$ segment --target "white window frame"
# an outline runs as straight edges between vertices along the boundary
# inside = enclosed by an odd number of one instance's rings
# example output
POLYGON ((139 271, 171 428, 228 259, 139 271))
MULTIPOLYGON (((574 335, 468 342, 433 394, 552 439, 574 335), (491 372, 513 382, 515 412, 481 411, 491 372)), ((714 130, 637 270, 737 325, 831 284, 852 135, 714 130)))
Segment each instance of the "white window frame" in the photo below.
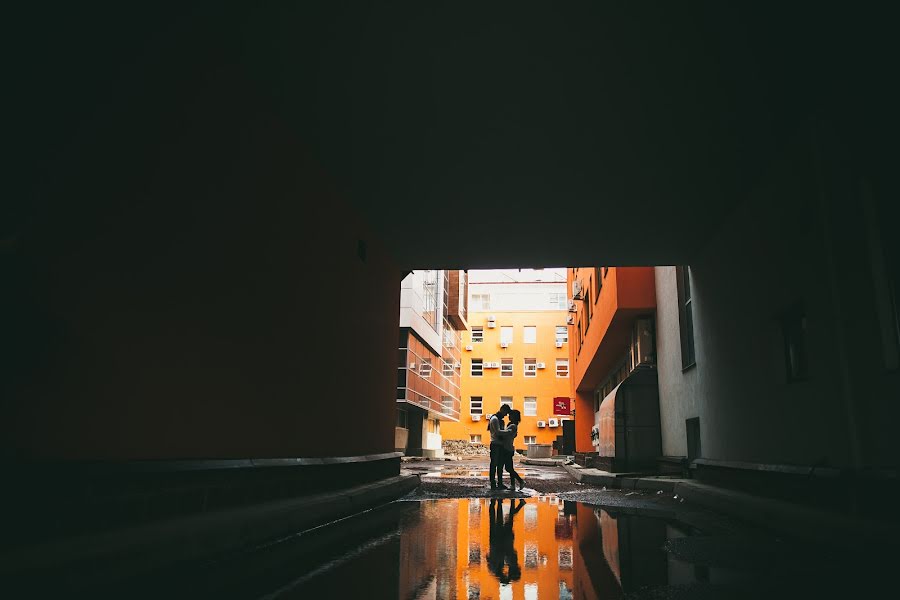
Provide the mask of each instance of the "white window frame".
POLYGON ((483 377, 484 363, 483 359, 472 359, 470 367, 470 375, 473 377, 483 377))
POLYGON ((533 325, 529 325, 524 327, 523 332, 523 342, 527 344, 537 344, 537 327, 533 325), (529 332, 531 332, 531 338, 529 341, 529 332))
POLYGON ((536 358, 524 358, 524 368, 523 372, 525 378, 532 378, 536 377, 537 373, 537 362, 536 358))
POLYGON ((533 444, 537 443, 536 436, 532 435, 525 435, 523 439, 525 444, 533 444))
POLYGON ((523 409, 522 416, 537 416, 537 397, 529 397, 527 395, 524 399, 523 409))
POLYGON ((470 396, 469 401, 469 411, 470 415, 483 415, 483 396, 470 396))
POLYGON ((568 326, 564 325, 556 325, 556 341, 560 341, 564 343, 568 343, 568 326))
POLYGON ((513 344, 514 331, 512 326, 500 326, 500 339, 501 343, 506 342, 504 343, 513 344))
POLYGON ((513 396, 501 396, 500 399, 500 407, 501 407, 505 404, 509 406, 510 409, 514 408, 513 407, 513 396), (508 398, 508 402, 506 401, 508 398))
POLYGON ((501 360, 501 364, 500 377, 513 377, 514 373, 514 360, 511 358, 503 358, 501 360))
POLYGON ((487 311, 491 310, 491 293, 472 293, 469 310, 471 312, 487 311))
POLYGON ((556 378, 569 378, 569 360, 566 358, 556 358, 556 378))
POLYGON ((428 380, 431 376, 432 370, 431 359, 429 358, 421 358, 419 366, 419 376, 428 380))

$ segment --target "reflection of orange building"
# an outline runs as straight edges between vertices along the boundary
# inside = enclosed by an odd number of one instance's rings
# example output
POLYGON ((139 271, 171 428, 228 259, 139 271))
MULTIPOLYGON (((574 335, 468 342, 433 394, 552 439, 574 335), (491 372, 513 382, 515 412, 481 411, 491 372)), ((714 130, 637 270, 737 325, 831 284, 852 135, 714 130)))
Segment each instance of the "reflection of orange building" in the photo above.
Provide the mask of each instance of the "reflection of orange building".
MULTIPOLYGON (((491 546, 491 520, 497 514, 491 515, 491 501, 482 497, 459 501, 458 516, 459 529, 456 551, 458 559, 456 566, 457 598, 479 597, 484 598, 558 598, 573 590, 573 534, 575 526, 575 515, 565 515, 563 502, 551 496, 527 499, 512 520, 513 546, 521 575, 507 584, 502 583, 491 569, 488 558, 496 549, 491 546)), ((519 500, 498 499, 502 504, 501 516, 504 521, 509 518, 512 501, 518 505, 519 500)))

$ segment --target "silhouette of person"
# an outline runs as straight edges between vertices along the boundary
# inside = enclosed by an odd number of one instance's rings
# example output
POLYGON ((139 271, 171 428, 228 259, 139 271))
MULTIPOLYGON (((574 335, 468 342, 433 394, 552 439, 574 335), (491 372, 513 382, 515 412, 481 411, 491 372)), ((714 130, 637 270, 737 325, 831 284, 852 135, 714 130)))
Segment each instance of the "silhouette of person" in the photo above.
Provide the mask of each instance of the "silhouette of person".
POLYGON ((521 568, 514 545, 513 523, 515 515, 520 511, 525 504, 524 499, 519 499, 517 503, 511 498, 509 513, 504 521, 502 506, 502 500, 491 499, 490 508, 489 551, 486 558, 489 569, 501 583, 506 584, 521 578, 521 568))
POLYGON ((510 410, 509 415, 510 423, 504 431, 507 435, 503 438, 504 456, 504 465, 510 477, 510 487, 514 492, 518 481, 520 492, 524 487, 525 483, 523 478, 514 470, 514 457, 515 453, 514 440, 517 435, 517 427, 521 420, 521 414, 519 410, 510 410))
POLYGON ((491 489, 507 489, 502 480, 502 476, 504 464, 504 438, 510 435, 503 427, 502 419, 511 411, 509 405, 503 404, 500 408, 498 412, 490 416, 488 423, 488 430, 490 433, 490 456, 489 477, 491 489))

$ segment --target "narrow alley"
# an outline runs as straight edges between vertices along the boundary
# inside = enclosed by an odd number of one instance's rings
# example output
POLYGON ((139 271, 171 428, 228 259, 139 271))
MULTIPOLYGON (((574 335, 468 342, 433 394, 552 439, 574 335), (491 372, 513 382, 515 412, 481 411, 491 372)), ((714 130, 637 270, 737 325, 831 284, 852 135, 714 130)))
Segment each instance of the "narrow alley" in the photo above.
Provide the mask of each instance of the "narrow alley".
POLYGON ((473 600, 892 597, 900 526, 900 210, 897 169, 896 21, 889 3, 604 1, 447 3, 304 0, 295 2, 140 3, 12 2, 5 15, 8 176, 0 202, 0 595, 4 598, 155 598, 473 600), (524 481, 514 490, 497 487, 497 469, 515 467, 524 481))

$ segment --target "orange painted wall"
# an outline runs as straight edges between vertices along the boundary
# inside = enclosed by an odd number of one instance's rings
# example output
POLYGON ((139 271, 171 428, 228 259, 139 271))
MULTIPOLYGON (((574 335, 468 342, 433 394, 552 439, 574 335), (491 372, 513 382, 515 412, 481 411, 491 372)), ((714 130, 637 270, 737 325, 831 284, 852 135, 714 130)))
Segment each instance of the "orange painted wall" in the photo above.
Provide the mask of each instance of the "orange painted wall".
POLYGON ((481 434, 483 443, 490 443, 484 417, 499 410, 501 396, 513 396, 513 408, 523 411, 523 417, 515 443, 516 448, 525 450, 524 435, 535 435, 537 443, 552 443, 562 432, 562 426, 555 428, 537 428, 537 421, 551 419, 553 398, 557 396, 570 396, 571 379, 556 377, 556 358, 569 358, 568 342, 561 348, 555 348, 555 326, 565 325, 566 313, 560 310, 548 311, 473 312, 469 317, 469 326, 484 326, 484 341, 476 344, 471 341, 471 330, 463 332, 463 346, 472 345, 473 351, 463 351, 462 362, 460 422, 443 422, 441 432, 443 439, 470 439, 470 434, 481 434), (471 363, 473 358, 481 358, 486 362, 501 362, 501 358, 513 358, 514 371, 512 377, 501 377, 500 369, 485 369, 483 377, 471 377, 471 363), (538 370, 535 378, 524 377, 524 361, 525 357, 546 363, 546 369, 538 370), (483 400, 483 419, 477 422, 471 421, 470 396, 481 396, 483 400), (513 342, 507 350, 500 347, 501 326, 513 326, 513 342), (524 416, 525 396, 537 396, 537 416, 524 416), (536 344, 525 344, 523 341, 525 325, 537 327, 536 344), (496 316, 496 328, 488 329, 487 321, 490 314, 496 316))
POLYGON ((571 292, 573 280, 581 280, 584 287, 585 301, 575 301, 574 324, 569 328, 570 350, 572 369, 572 396, 576 398, 576 449, 580 452, 594 451, 590 439, 590 432, 594 422, 593 391, 599 380, 620 356, 630 342, 632 320, 640 315, 656 309, 654 267, 582 267, 567 269, 567 285, 571 292), (579 342, 579 327, 582 334, 579 342))

